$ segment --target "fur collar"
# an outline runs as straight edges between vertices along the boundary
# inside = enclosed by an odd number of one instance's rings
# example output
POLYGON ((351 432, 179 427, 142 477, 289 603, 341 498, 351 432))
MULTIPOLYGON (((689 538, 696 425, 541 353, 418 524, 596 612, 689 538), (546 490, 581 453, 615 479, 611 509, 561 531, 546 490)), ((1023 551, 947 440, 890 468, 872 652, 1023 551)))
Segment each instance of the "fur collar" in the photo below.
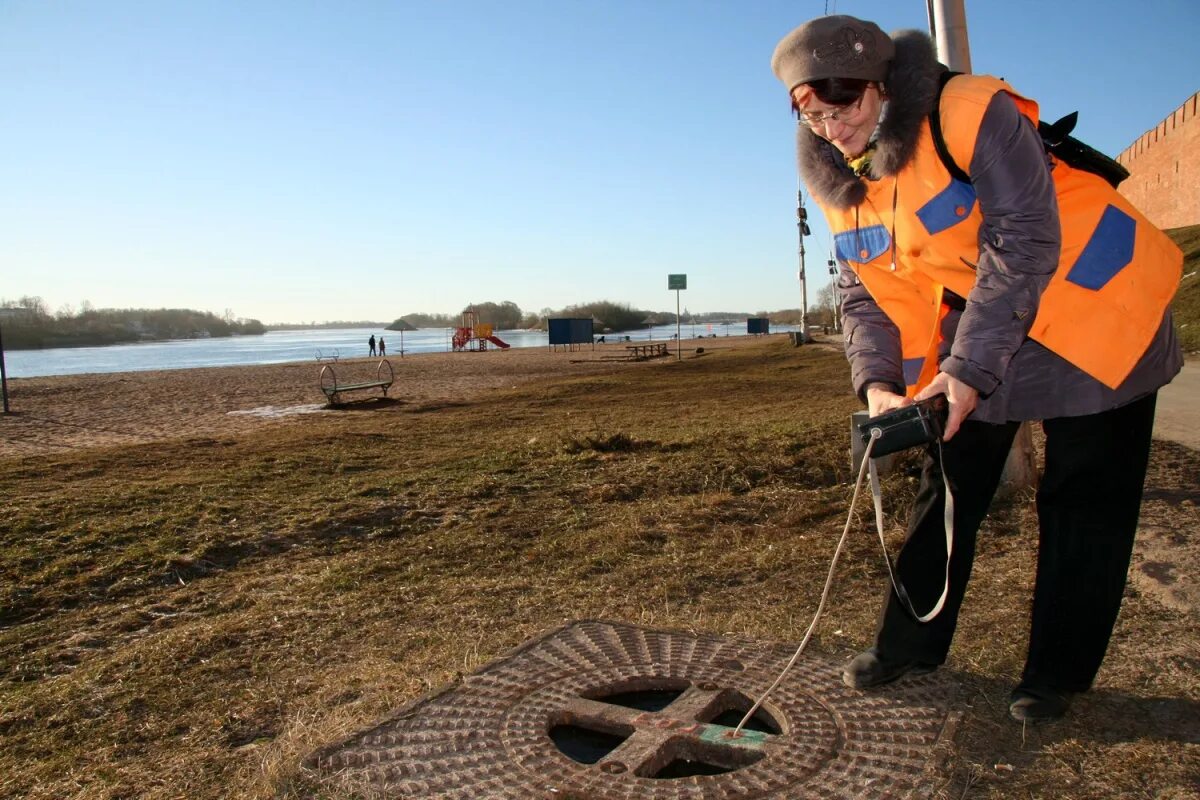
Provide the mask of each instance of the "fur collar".
MULTIPOLYGON (((896 174, 912 159, 916 150, 923 120, 930 114, 938 87, 938 78, 946 68, 938 62, 929 36, 919 31, 908 30, 894 33, 895 53, 885 84, 888 95, 887 110, 876 137, 876 149, 871 161, 870 174, 875 179, 896 174)), ((851 208, 862 202, 866 195, 866 183, 854 175, 837 149, 802 125, 798 125, 797 142, 800 175, 810 192, 827 205, 841 209, 851 208)))

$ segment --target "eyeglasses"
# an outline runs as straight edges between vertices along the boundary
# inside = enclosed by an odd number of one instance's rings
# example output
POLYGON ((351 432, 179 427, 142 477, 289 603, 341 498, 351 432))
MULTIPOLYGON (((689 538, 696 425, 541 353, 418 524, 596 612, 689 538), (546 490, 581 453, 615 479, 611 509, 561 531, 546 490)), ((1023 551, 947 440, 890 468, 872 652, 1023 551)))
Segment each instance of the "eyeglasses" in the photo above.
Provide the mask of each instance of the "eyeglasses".
POLYGON ((830 121, 843 121, 846 117, 855 115, 861 107, 866 92, 864 91, 858 98, 850 103, 840 106, 829 112, 802 112, 793 99, 792 106, 793 112, 797 115, 799 122, 809 128, 816 128, 830 121))

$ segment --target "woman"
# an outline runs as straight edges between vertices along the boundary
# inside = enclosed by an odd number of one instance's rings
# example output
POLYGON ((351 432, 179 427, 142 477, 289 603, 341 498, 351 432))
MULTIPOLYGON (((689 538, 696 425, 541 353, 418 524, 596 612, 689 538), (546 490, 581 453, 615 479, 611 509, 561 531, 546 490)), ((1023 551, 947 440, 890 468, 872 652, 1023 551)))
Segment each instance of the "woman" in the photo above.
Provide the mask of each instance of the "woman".
POLYGON ((1010 715, 1019 720, 1049 720, 1063 716, 1073 695, 1092 686, 1119 610, 1135 533, 1151 438, 1156 392, 1180 370, 1182 358, 1167 307, 1179 281, 1182 257, 1177 248, 1101 178, 1049 158, 1036 131, 1037 106, 1001 81, 987 76, 945 76, 927 36, 912 30, 889 37, 873 23, 843 15, 810 20, 780 41, 771 63, 799 116, 798 151, 801 175, 835 236, 852 385, 873 416, 943 392, 950 401, 942 449, 930 448, 896 571, 917 609, 931 609, 942 591, 945 569, 943 469, 954 494, 954 544, 945 606, 928 624, 907 613, 890 586, 873 647, 850 661, 842 676, 849 687, 867 688, 938 667, 947 656, 973 558, 976 533, 995 492, 1011 442, 1022 420, 1043 420, 1047 459, 1037 498, 1040 540, 1028 655, 1022 679, 1010 697, 1010 715), (947 152, 939 154, 929 116, 934 109, 947 152), (954 178, 948 160, 967 175, 954 178))

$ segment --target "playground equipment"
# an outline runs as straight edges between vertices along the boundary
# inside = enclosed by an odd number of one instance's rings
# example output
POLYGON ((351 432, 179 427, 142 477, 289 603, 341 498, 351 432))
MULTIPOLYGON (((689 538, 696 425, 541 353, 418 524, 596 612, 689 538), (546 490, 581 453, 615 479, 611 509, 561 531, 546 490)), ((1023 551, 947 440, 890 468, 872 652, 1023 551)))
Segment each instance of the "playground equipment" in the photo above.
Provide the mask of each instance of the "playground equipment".
POLYGON ((502 349, 507 349, 511 346, 493 334, 493 325, 485 323, 479 323, 477 313, 472 309, 463 312, 461 326, 455 329, 452 339, 452 345, 455 352, 472 350, 477 351, 487 350, 489 342, 502 349))

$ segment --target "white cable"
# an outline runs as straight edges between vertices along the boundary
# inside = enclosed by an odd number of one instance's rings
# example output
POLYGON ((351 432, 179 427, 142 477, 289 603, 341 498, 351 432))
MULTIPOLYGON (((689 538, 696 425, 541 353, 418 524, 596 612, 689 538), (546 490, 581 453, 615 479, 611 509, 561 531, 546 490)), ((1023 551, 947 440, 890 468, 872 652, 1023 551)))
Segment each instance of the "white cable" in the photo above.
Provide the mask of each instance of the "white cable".
POLYGON ((778 677, 744 716, 729 738, 739 738, 744 725, 749 721, 771 693, 784 679, 799 657, 808 643, 823 612, 831 586, 836 566, 848 535, 853 518, 853 511, 870 462, 871 454, 875 441, 882 436, 882 430, 874 427, 870 432, 871 437, 866 446, 857 480, 851 499, 847 521, 834 553, 819 604, 813 619, 802 641, 793 655, 778 677))

